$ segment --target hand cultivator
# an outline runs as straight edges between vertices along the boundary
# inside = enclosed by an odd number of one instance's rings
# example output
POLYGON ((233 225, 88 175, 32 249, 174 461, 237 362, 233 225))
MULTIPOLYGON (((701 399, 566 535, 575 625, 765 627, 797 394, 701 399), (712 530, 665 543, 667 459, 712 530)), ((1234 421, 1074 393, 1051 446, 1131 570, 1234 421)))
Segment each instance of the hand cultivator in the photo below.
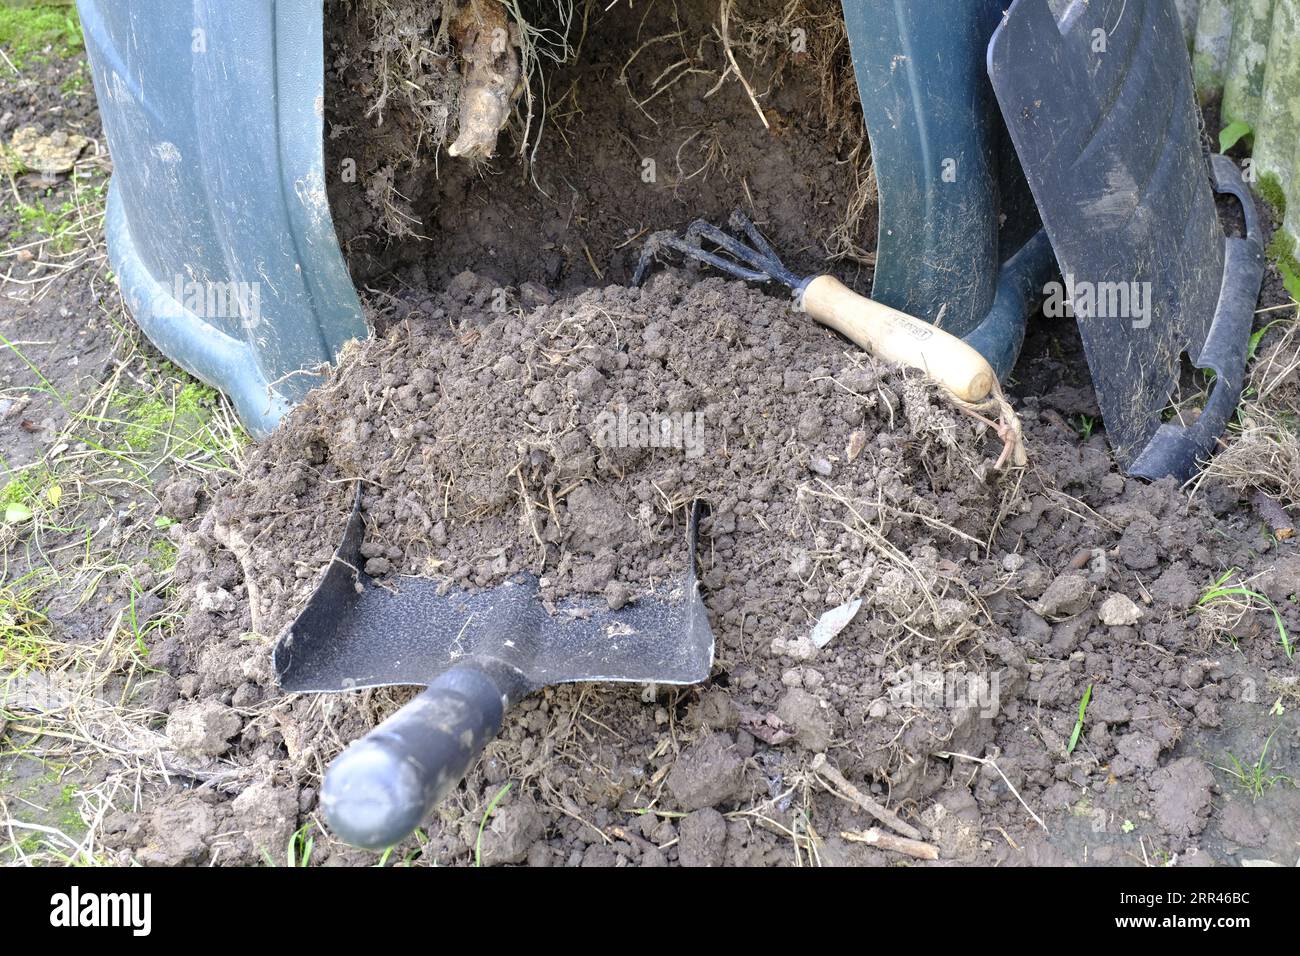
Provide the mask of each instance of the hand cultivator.
POLYGON ((748 245, 706 221, 695 220, 681 239, 671 232, 654 233, 644 247, 632 280, 635 286, 643 283, 656 256, 669 249, 743 280, 755 282, 779 282, 792 290, 796 308, 880 358, 919 370, 942 387, 955 407, 993 428, 1005 444, 996 464, 1001 469, 1008 461, 1020 467, 1026 463, 1018 418, 1004 397, 990 362, 970 344, 931 324, 857 294, 834 277, 826 274, 800 277, 787 268, 762 234, 745 215, 736 210, 730 217, 730 226, 749 240, 748 245), (715 246, 716 252, 705 248, 705 241, 715 246))

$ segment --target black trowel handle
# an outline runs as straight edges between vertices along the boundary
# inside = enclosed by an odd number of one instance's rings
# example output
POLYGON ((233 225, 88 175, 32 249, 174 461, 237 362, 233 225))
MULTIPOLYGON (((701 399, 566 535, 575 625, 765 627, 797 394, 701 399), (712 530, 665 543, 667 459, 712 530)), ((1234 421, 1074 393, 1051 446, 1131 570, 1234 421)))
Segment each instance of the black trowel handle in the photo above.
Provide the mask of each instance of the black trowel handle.
POLYGON ((448 791, 460 781, 485 745, 498 734, 505 711, 511 702, 506 689, 483 668, 469 663, 458 665, 440 675, 417 697, 336 758, 327 770, 321 794, 321 806, 333 832, 351 845, 378 850, 392 846, 411 833, 448 791))

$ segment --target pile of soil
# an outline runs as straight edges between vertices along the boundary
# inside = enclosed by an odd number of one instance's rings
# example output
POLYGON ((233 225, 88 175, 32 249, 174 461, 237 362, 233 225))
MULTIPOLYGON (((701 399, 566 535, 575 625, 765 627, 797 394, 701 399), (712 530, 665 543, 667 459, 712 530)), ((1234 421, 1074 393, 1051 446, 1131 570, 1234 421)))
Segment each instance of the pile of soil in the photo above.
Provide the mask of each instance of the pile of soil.
POLYGON ((362 481, 368 574, 423 574, 482 589, 524 569, 539 574, 546 598, 599 592, 615 608, 686 570, 682 531, 691 502, 704 500, 714 607, 730 623, 756 615, 759 639, 811 626, 823 610, 869 591, 868 610, 920 630, 934 622, 959 640, 976 610, 940 586, 928 601, 938 552, 913 564, 899 549, 951 538, 958 552, 983 544, 1001 513, 1004 488, 979 461, 978 424, 945 406, 921 377, 882 367, 790 307, 790 299, 715 278, 660 275, 644 290, 612 286, 528 310, 492 311, 493 284, 468 274, 345 359, 335 380, 310 396, 251 457, 242 480, 225 491, 211 514, 220 539, 247 545, 245 572, 260 594, 257 631, 275 634, 301 606, 300 567, 320 566, 349 511, 355 481, 362 481))

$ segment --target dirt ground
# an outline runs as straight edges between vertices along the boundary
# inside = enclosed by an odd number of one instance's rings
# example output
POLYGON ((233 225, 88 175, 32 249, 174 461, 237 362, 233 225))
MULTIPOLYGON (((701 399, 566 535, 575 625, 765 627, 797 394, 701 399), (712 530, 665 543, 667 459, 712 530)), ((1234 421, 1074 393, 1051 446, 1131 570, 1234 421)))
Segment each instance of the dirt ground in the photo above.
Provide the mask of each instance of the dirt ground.
MULTIPOLYGON (((1036 317, 1007 390, 1023 421, 1030 467, 994 472, 998 442, 916 377, 881 365, 791 309, 786 295, 666 264, 638 291, 625 285, 644 234, 744 207, 798 270, 827 270, 867 292, 875 218, 846 214, 863 174, 851 123, 824 113, 825 62, 739 57, 772 128, 766 131, 734 75, 707 97, 726 68, 710 4, 653 5, 631 31, 623 7, 590 10, 579 62, 549 73, 554 115, 529 170, 515 155, 520 130, 508 127, 487 167, 400 161, 412 131, 375 133, 360 18, 337 18, 328 41, 329 163, 356 158, 360 180, 330 190, 340 235, 378 331, 263 444, 247 449, 222 400, 194 385, 137 339, 107 276, 93 216, 71 246, 12 234, 23 215, 7 204, 0 356, 6 477, 31 516, 5 524, 4 671, 10 693, 0 715, 1 854, 25 862, 326 865, 1296 865, 1300 831, 1297 665, 1288 653, 1300 627, 1300 555, 1294 537, 1278 539, 1249 498, 1259 485, 1294 513, 1296 477, 1223 470, 1185 488, 1124 478, 1111 456, 1074 323, 1036 317), (483 589, 523 569, 541 575, 546 598, 595 594, 617 608, 684 570, 682 527, 691 501, 707 501, 697 568, 717 645, 710 680, 685 688, 577 684, 548 688, 522 701, 465 781, 413 837, 382 855, 349 848, 329 836, 317 800, 325 765, 413 693, 403 688, 293 697, 277 689, 269 652, 328 564, 361 482, 367 572, 400 592, 403 574, 483 589), (843 781, 895 811, 939 856, 927 863, 860 841, 873 819, 851 800, 843 781), (375 200, 374 182, 391 182, 424 235, 393 236, 375 200), (857 598, 861 609, 824 647, 808 639, 823 612, 857 598), (622 414, 676 427, 668 432, 607 430, 622 414), (641 179, 648 158, 663 178, 641 179)), ((1226 439, 1228 462, 1300 394, 1300 340, 1293 305, 1271 267, 1257 315, 1250 402, 1226 439)), ((0 133, 31 122, 99 135, 91 94, 57 92, 82 62, 76 51, 25 67, 0 90, 0 133)), ((53 186, 17 179, 18 196, 52 209, 109 168, 101 146, 53 186)), ((836 29, 812 9, 810 33, 836 29)))

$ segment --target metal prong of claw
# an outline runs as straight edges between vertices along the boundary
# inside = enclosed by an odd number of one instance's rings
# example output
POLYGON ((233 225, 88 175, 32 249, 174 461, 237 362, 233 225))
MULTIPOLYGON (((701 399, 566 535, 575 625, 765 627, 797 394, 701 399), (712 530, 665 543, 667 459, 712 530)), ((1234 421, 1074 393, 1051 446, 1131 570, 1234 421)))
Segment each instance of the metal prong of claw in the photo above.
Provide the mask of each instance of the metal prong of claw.
POLYGON ((675 238, 674 234, 670 231, 658 231, 651 234, 644 243, 631 283, 634 288, 642 285, 650 268, 654 262, 655 258, 665 245, 667 240, 675 238))
POLYGON ((757 282, 779 281, 794 290, 802 281, 785 267, 774 251, 750 220, 737 210, 731 215, 730 224, 733 230, 744 233, 754 245, 749 245, 704 220, 697 220, 688 227, 684 239, 666 231, 653 233, 645 244, 632 280, 634 286, 640 286, 657 254, 665 248, 672 249, 686 257, 702 262, 738 279, 757 282), (705 249, 702 244, 706 240, 730 257, 705 249))

